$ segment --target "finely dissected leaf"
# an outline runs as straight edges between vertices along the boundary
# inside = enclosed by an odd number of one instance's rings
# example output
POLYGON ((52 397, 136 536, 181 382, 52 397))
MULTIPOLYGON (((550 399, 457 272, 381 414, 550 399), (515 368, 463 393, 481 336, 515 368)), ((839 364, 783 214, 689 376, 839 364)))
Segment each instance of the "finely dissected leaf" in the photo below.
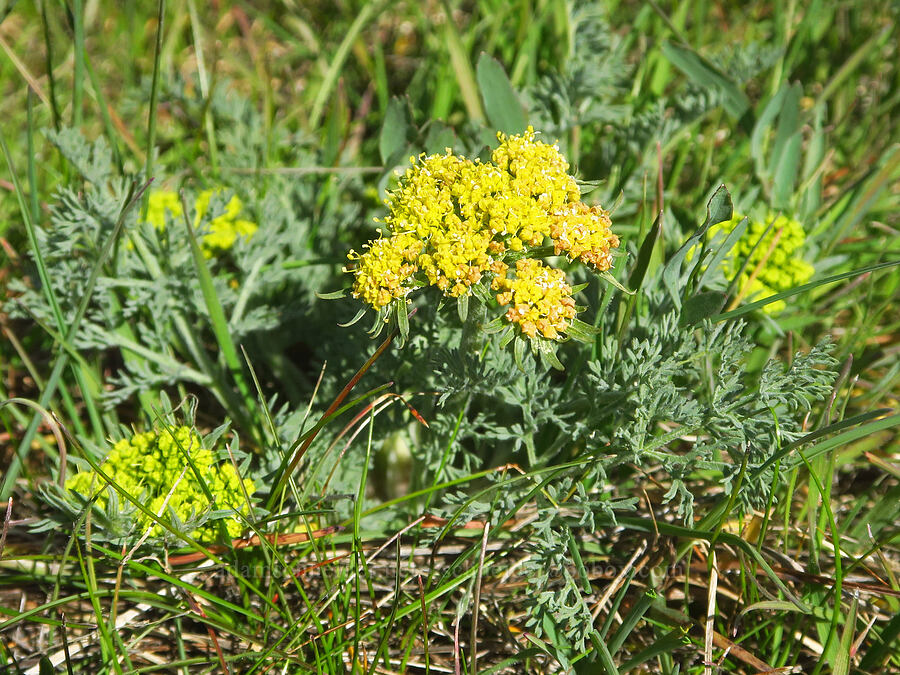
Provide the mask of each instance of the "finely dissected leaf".
POLYGON ((482 53, 477 63, 477 78, 487 117, 492 127, 507 134, 517 134, 525 131, 527 122, 523 108, 501 64, 486 53, 482 53))
MULTIPOLYGON (((885 4, 779 3, 754 23, 726 2, 716 23, 698 21, 694 4, 672 3, 669 17, 654 3, 631 16, 629 3, 555 2, 533 3, 438 3, 447 14, 434 41, 431 12, 383 2, 337 5, 329 26, 316 25, 320 12, 231 14, 214 41, 205 41, 197 8, 162 2, 130 14, 113 102, 86 58, 83 0, 68 17, 66 3, 38 3, 44 27, 45 78, 24 78, 37 93, 49 81, 51 106, 33 112, 82 116, 85 128, 127 135, 132 121, 151 119, 134 154, 162 186, 235 191, 260 234, 206 263, 233 341, 256 366, 266 442, 235 463, 284 484, 255 523, 259 545, 213 559, 216 579, 200 569, 196 590, 152 561, 166 550, 110 551, 97 545, 136 504, 117 494, 103 514, 80 508, 81 519, 41 523, 48 542, 71 531, 76 559, 3 561, 24 583, 54 589, 54 602, 7 617, 6 629, 46 621, 56 664, 67 641, 62 613, 80 635, 85 630, 81 606, 99 617, 95 641, 68 660, 73 671, 141 671, 139 633, 124 620, 136 602, 150 608, 159 631, 176 638, 158 655, 182 670, 211 664, 210 649, 224 648, 221 670, 331 672, 387 668, 437 670, 461 633, 460 662, 490 643, 487 625, 512 628, 529 649, 483 657, 482 671, 613 673, 643 669, 755 671, 752 654, 781 666, 818 662, 820 672, 879 672, 895 668, 900 619, 884 618, 894 599, 882 598, 871 625, 844 591, 787 580, 765 564, 777 550, 802 551, 803 536, 824 543, 823 517, 797 528, 809 481, 824 477, 846 529, 816 553, 821 579, 842 580, 828 564, 891 561, 897 489, 889 479, 846 504, 842 491, 857 468, 892 478, 890 460, 877 460, 900 427, 880 400, 896 388, 894 296, 898 287, 892 194, 900 153, 890 147, 898 99, 883 90, 896 71, 885 4), (396 168, 420 152, 488 158, 499 128, 527 122, 562 148, 585 193, 607 206, 620 195, 613 229, 637 261, 612 273, 636 294, 627 298, 612 284, 592 284, 578 299, 593 326, 573 319, 560 342, 535 344, 506 320, 486 282, 466 302, 418 300, 415 336, 372 366, 371 378, 395 382, 321 415, 367 343, 356 331, 334 331, 352 312, 316 297, 314 290, 349 286, 335 253, 369 236, 396 168), (850 270, 839 287, 808 285, 786 314, 721 310, 722 263, 749 226, 745 219, 727 237, 704 232, 665 265, 699 221, 709 186, 720 180, 733 187, 735 202, 750 214, 783 209, 808 228, 804 256, 823 278, 850 270), (686 621, 660 611, 635 612, 649 572, 672 589, 671 538, 688 551, 700 541, 735 551, 740 605, 721 603, 717 627, 738 629, 711 664, 701 664, 686 621), (411 450, 410 488, 382 503, 365 478, 372 452, 396 434, 411 450), (526 591, 483 598, 481 631, 467 639, 478 546, 466 545, 476 524, 489 522, 484 594, 508 573, 521 575, 526 591), (281 534, 301 536, 304 517, 354 526, 333 544, 352 556, 333 562, 331 541, 288 546, 281 534), (413 547, 432 551, 419 587, 399 584, 418 575, 421 560, 373 549, 400 531, 413 547), (610 580, 590 566, 637 563, 610 603, 594 604, 610 580), (75 26, 75 100, 71 103, 56 41, 75 26), (198 78, 168 82, 172 55, 196 53, 198 78), (666 204, 666 226, 635 240, 655 196, 666 204), (127 57, 152 54, 156 37, 153 85, 127 57), (719 522, 753 524, 764 514, 759 532, 714 531, 719 522), (403 403, 429 421, 429 431, 410 431, 403 403), (856 354, 851 375, 835 382, 835 362, 856 354), (829 326, 841 327, 833 349, 816 342, 829 326), (812 455, 815 472, 798 470, 799 450, 812 455), (212 83, 203 61, 213 56, 223 65, 212 83), (346 428, 310 440, 329 419, 346 428), (421 515, 448 520, 447 528, 425 528, 421 515), (621 499, 653 484, 643 502, 621 499), (425 644, 424 662, 403 645, 425 644), (384 127, 371 128, 371 111, 384 115, 384 127), (647 555, 626 563, 637 546, 648 546, 647 555), (852 28, 836 41, 835 20, 852 28), (307 51, 316 61, 291 72, 307 51)), ((29 208, 47 268, 41 281, 23 256, 24 278, 4 308, 37 323, 22 353, 58 354, 48 381, 77 438, 92 436, 78 413, 90 414, 91 389, 107 392, 101 421, 113 440, 141 414, 134 396, 149 397, 167 421, 178 404, 159 392, 196 394, 201 423, 224 435, 223 417, 247 407, 226 398, 230 383, 182 226, 158 229, 135 214, 123 224, 125 235, 110 256, 97 256, 121 207, 120 168, 73 137, 61 168, 38 147, 29 151, 29 208), (64 327, 55 318, 45 291, 56 295, 64 327), (71 162, 94 178, 82 182, 71 162)), ((375 312, 374 330, 403 331, 397 303, 375 312)), ((540 259, 564 266, 574 292, 591 273, 544 250, 540 259)), ((687 583, 668 605, 696 609, 700 588, 687 583)), ((238 422, 228 450, 255 444, 238 422)), ((27 370, 42 391, 47 378, 40 358, 27 370)), ((89 54, 102 75, 104 42, 93 40, 89 54)), ((24 27, 6 54, 29 46, 31 26, 24 27)), ((2 664, 24 648, 21 641, 0 650, 2 664)), ((63 512, 66 499, 47 492, 46 504, 63 512)), ((118 12, 104 12, 104 30, 117 28, 118 12)), ((15 218, 0 233, 15 247, 15 218)), ((11 129, 23 128, 13 94, 11 129)), ((20 493, 27 483, 4 476, 20 493)))

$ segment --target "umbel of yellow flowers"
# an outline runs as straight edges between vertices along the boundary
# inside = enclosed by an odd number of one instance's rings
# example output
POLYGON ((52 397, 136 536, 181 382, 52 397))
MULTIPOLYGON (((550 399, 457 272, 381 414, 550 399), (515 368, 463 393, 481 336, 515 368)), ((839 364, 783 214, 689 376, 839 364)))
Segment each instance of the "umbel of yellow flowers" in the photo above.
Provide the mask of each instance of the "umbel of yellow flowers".
POLYGON ((612 266, 611 249, 618 246, 619 240, 611 231, 609 213, 597 206, 589 207, 580 200, 580 190, 557 146, 538 141, 531 126, 524 134, 508 136, 498 132, 499 144, 488 163, 447 153, 410 158, 412 165, 385 201, 389 212, 383 223, 389 233, 367 244, 365 253, 349 252, 354 277, 353 294, 377 310, 425 285, 435 286, 446 296, 461 297, 488 274, 499 305, 510 305, 505 317, 527 336, 560 339, 575 315, 575 303, 564 273, 526 256, 533 249, 551 243, 556 255, 564 254, 603 272, 612 266))
MULTIPOLYGON (((224 212, 210 219, 201 241, 201 249, 206 257, 210 258, 232 248, 238 238, 249 239, 258 229, 257 223, 241 218, 244 203, 234 194, 226 204, 224 212)), ((159 190, 150 193, 145 220, 161 232, 166 226, 166 211, 173 218, 179 218, 184 214, 178 193, 170 190, 159 190)), ((194 206, 195 213, 194 226, 198 227, 207 215, 212 197, 222 193, 221 189, 203 191, 197 196, 194 206)))
MULTIPOLYGON (((142 433, 117 441, 103 462, 102 469, 122 489, 164 520, 168 520, 167 512, 170 508, 183 523, 213 508, 246 511, 244 494, 253 494, 256 485, 248 478, 241 480, 232 464, 228 462, 217 462, 212 451, 202 446, 200 437, 187 426, 142 433), (202 477, 213 500, 212 505, 198 478, 202 477), (189 455, 196 471, 192 470, 184 455, 189 455)), ((93 471, 82 471, 66 480, 66 488, 89 498, 98 493, 96 504, 105 509, 114 488, 105 486, 105 481, 93 471)), ((149 527, 151 536, 160 536, 164 530, 143 512, 137 512, 134 518, 141 532, 149 527)), ((244 529, 242 522, 232 515, 223 519, 228 536, 236 539, 244 529)), ((196 539, 213 539, 218 531, 211 522, 191 534, 196 539)))

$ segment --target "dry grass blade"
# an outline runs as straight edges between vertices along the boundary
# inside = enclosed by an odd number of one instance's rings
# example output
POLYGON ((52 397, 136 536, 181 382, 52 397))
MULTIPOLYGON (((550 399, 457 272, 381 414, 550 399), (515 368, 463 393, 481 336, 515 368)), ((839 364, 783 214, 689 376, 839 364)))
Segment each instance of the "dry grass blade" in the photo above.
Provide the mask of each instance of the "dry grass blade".
POLYGON ((474 594, 472 610, 470 648, 471 652, 470 661, 470 673, 477 673, 478 653, 478 621, 480 613, 481 594, 482 586, 482 575, 483 575, 488 536, 491 528, 490 520, 487 520, 484 526, 478 562, 478 568, 474 582, 474 594))
POLYGON ((708 564, 709 577, 708 580, 708 595, 704 631, 705 638, 704 643, 704 672, 708 675, 712 675, 713 661, 713 644, 714 624, 716 616, 716 597, 718 585, 718 573, 716 551, 712 548, 709 555, 708 564))

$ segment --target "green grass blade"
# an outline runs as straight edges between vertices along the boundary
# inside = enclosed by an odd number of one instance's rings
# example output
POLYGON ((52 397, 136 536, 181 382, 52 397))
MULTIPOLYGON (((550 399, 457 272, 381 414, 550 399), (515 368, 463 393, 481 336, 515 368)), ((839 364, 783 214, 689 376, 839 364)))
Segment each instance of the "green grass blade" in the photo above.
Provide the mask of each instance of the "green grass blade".
POLYGON ((311 130, 317 130, 326 104, 337 82, 351 48, 368 22, 380 12, 383 2, 378 0, 365 3, 348 29, 330 64, 311 108, 308 125, 311 130))
POLYGON ((452 8, 447 0, 442 0, 441 4, 445 14, 444 27, 444 37, 458 85, 469 117, 473 122, 483 122, 485 118, 479 94, 478 86, 472 65, 454 21, 452 8))
POLYGON ((657 597, 656 591, 648 588, 641 596, 623 619, 621 624, 613 634, 608 639, 607 643, 610 653, 617 653, 625 641, 638 624, 657 597))
POLYGON ((716 322, 734 319, 754 311, 774 302, 795 296, 823 285, 839 281, 882 269, 900 265, 900 259, 871 265, 848 272, 832 275, 791 289, 748 304, 733 310, 712 316, 711 321, 716 322))
MULTIPOLYGON (((244 409, 234 411, 248 422, 248 430, 258 434, 258 430, 252 422, 256 417, 256 403, 245 377, 237 348, 232 338, 222 305, 216 292, 213 278, 188 216, 190 211, 182 193, 183 217, 189 240, 198 281, 207 310, 211 327, 221 354, 238 390, 244 409)), ((258 443, 262 439, 257 438, 258 443)))
POLYGON ((681 46, 665 41, 662 46, 662 51, 666 58, 693 81, 701 87, 718 90, 723 96, 723 104, 726 110, 734 117, 740 119, 750 107, 750 100, 736 82, 692 48, 681 46))
POLYGON ((45 70, 47 74, 48 82, 50 105, 54 130, 59 132, 61 124, 61 117, 57 97, 56 79, 53 66, 53 41, 51 37, 49 24, 47 18, 47 2, 41 2, 40 6, 42 26, 42 34, 45 53, 45 70))
POLYGON ((72 13, 74 32, 74 57, 72 125, 76 128, 81 128, 83 117, 84 63, 85 46, 84 25, 84 11, 82 0, 73 0, 72 13))
POLYGON ((157 11, 157 28, 154 52, 154 63, 150 95, 148 121, 147 148, 144 174, 147 180, 153 178, 157 125, 157 108, 160 78, 161 59, 165 16, 165 0, 158 0, 157 11))

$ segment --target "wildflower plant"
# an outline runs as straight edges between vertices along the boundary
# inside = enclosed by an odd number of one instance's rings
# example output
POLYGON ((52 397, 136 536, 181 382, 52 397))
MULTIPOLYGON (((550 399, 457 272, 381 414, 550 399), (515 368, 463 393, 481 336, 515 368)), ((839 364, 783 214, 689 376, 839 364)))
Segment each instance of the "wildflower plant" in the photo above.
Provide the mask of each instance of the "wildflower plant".
MULTIPOLYGON (((770 214, 764 219, 751 219, 736 212, 731 219, 710 228, 707 236, 710 241, 720 240, 735 232, 737 238, 727 255, 721 257, 716 265, 718 269, 735 287, 737 299, 758 300, 807 283, 814 273, 814 267, 801 256, 806 239, 806 234, 801 223, 785 215, 770 214)), ((783 299, 764 305, 763 311, 771 316, 780 313, 787 307, 783 299)))
POLYGON ((402 328, 412 293, 432 285, 446 297, 457 299, 461 319, 467 318, 469 298, 507 310, 487 327, 492 332, 506 331, 501 341, 530 339, 533 349, 557 365, 553 344, 569 337, 586 341, 593 335, 591 327, 578 320, 573 288, 562 270, 548 266, 538 258, 553 254, 604 273, 613 266, 613 252, 620 242, 612 230, 608 212, 599 206, 589 207, 581 201, 581 192, 557 146, 539 140, 532 126, 520 135, 497 134, 499 144, 486 163, 456 155, 448 148, 445 153, 413 157, 397 188, 388 193, 381 237, 366 244, 362 253, 351 250, 347 257, 353 262, 346 270, 354 275, 352 294, 378 312, 374 333, 395 313, 402 328))
MULTIPOLYGON (((214 197, 224 198, 224 192, 221 188, 201 191, 195 199, 193 225, 201 231, 201 248, 205 257, 209 259, 229 251, 239 238, 247 240, 259 229, 256 223, 241 217, 244 209, 243 203, 237 195, 231 194, 224 205, 224 212, 214 215, 210 214, 210 205, 214 197)), ((170 190, 156 190, 149 194, 145 220, 161 232, 166 229, 167 220, 177 220, 183 217, 183 210, 178 192, 170 190)))
POLYGON ((82 469, 68 477, 63 490, 45 489, 45 496, 71 517, 76 517, 88 507, 96 511, 95 526, 103 539, 125 540, 144 535, 154 538, 167 538, 167 531, 158 521, 168 523, 176 530, 202 541, 214 540, 224 536, 236 539, 246 528, 249 498, 256 490, 253 479, 240 477, 247 467, 237 468, 231 457, 244 458, 232 448, 226 454, 214 450, 223 428, 203 439, 192 427, 163 425, 142 433, 133 433, 113 443, 109 450, 93 453, 102 474, 83 460, 74 460, 82 469), (128 494, 145 506, 148 512, 138 509, 123 496, 128 494))

